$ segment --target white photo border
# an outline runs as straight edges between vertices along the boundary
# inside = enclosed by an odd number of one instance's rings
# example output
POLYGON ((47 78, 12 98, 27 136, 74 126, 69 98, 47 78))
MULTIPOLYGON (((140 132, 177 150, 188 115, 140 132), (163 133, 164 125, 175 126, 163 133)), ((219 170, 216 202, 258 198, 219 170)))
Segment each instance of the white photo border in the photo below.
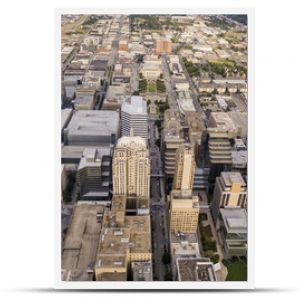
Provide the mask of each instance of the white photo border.
POLYGON ((117 8, 55 8, 55 33, 54 37, 55 51, 55 99, 54 103, 55 107, 55 134, 54 138, 55 152, 55 176, 54 180, 55 184, 55 197, 54 201, 55 217, 55 249, 54 253, 55 257, 55 283, 54 287, 57 289, 70 289, 87 290, 91 289, 110 290, 206 290, 254 289, 254 8, 117 8), (248 181, 248 244, 247 267, 247 281, 243 281, 231 282, 227 281, 211 282, 200 282, 166 281, 137 282, 131 281, 119 282, 83 281, 79 282, 65 281, 61 281, 61 204, 59 200, 61 198, 60 191, 60 167, 61 153, 60 134, 61 114, 60 110, 61 86, 61 14, 106 14, 111 15, 115 14, 119 15, 142 14, 185 14, 189 15, 222 14, 247 14, 248 46, 248 108, 248 181))

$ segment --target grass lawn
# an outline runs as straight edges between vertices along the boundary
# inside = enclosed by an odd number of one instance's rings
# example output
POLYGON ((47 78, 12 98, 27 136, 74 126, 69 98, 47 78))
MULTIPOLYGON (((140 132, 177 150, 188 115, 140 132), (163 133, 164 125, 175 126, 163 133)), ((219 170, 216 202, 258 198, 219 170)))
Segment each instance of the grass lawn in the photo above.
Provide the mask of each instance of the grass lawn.
POLYGON ((148 92, 156 92, 156 84, 153 82, 148 82, 148 92))
POLYGON ((217 60, 209 60, 207 61, 211 64, 221 65, 223 64, 229 67, 233 67, 234 66, 234 62, 229 60, 224 59, 221 59, 217 60))
POLYGON ((236 261, 236 262, 229 264, 227 268, 228 272, 228 274, 226 278, 226 281, 246 281, 247 279, 247 265, 245 262, 241 261, 236 261))

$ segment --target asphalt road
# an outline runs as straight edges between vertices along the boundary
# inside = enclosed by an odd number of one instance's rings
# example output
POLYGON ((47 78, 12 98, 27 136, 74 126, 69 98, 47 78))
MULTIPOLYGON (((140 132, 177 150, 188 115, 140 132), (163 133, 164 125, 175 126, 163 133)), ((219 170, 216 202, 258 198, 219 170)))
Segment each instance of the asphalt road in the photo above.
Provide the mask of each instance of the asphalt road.
POLYGON ((166 88, 168 96, 168 100, 170 107, 171 108, 176 111, 178 111, 177 96, 176 90, 175 89, 174 84, 171 78, 168 64, 167 57, 166 55, 162 55, 163 67, 163 73, 164 75, 166 88))
POLYGON ((207 123, 207 118, 205 113, 201 107, 198 98, 199 95, 197 87, 196 88, 195 84, 187 71, 187 70, 182 59, 181 55, 177 55, 179 56, 179 60, 186 78, 189 83, 190 86, 191 96, 193 100, 193 103, 195 107, 197 112, 201 113, 201 115, 205 123, 207 123))
MULTIPOLYGON (((118 54, 118 48, 120 36, 121 28, 123 23, 124 17, 121 17, 119 26, 119 30, 113 42, 112 43, 112 50, 110 53, 108 61, 108 67, 113 67, 117 60, 118 54)), ((110 84, 111 74, 111 72, 107 73, 107 71, 103 79, 103 83, 100 90, 100 100, 98 104, 99 105, 96 105, 95 109, 98 110, 100 109, 102 105, 102 100, 101 102, 102 97, 104 99, 106 95, 107 89, 110 84)))
MULTIPOLYGON (((152 175, 150 185, 151 189, 150 196, 150 203, 152 239, 154 275, 155 280, 163 281, 166 270, 165 266, 162 262, 162 258, 163 254, 169 247, 168 233, 167 218, 167 210, 165 200, 165 194, 161 192, 164 191, 164 179, 160 177, 153 177, 152 175)), ((161 156, 159 148, 155 144, 155 121, 149 119, 149 130, 150 136, 149 143, 150 147, 151 163, 151 174, 162 174, 162 167, 161 156)))

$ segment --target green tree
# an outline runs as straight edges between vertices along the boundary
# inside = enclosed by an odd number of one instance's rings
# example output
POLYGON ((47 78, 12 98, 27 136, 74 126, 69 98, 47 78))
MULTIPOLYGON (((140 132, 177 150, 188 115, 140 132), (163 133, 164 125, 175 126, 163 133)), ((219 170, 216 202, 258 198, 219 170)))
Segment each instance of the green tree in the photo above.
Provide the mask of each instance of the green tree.
POLYGON ((172 281, 173 280, 171 271, 167 271, 165 274, 164 279, 164 281, 172 281))
POLYGON ((162 255, 162 260, 163 264, 168 265, 166 264, 170 264, 171 260, 171 257, 169 252, 164 252, 163 257, 162 255))

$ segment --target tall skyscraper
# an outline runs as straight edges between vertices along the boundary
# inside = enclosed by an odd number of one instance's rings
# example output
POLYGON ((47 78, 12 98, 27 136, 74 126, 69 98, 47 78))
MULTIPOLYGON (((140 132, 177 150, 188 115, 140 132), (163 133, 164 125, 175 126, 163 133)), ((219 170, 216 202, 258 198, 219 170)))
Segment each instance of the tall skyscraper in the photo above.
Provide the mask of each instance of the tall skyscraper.
POLYGON ((173 184, 173 189, 176 190, 191 190, 193 186, 195 168, 195 164, 194 151, 192 145, 187 143, 182 145, 178 148, 176 155, 176 161, 175 174, 173 184))
POLYGON ((170 195, 170 232, 178 232, 195 233, 197 230, 198 218, 200 210, 198 197, 192 195, 192 189, 195 169, 194 150, 191 144, 183 144, 177 149, 176 159, 177 163, 175 173, 173 184, 173 189, 170 195))
POLYGON ((130 101, 126 101, 122 104, 121 113, 121 122, 122 136, 129 136, 132 129, 134 136, 139 136, 144 138, 148 138, 148 118, 146 101, 144 101, 142 97, 136 96, 132 96, 130 101))
POLYGON ((176 160, 176 152, 180 145, 184 144, 184 136, 182 127, 180 123, 180 117, 179 112, 169 109, 164 112, 164 124, 162 132, 162 143, 164 163, 164 169, 166 177, 173 178, 175 170, 176 160))
POLYGON ((118 140, 117 145, 114 150, 113 163, 113 194, 116 195, 139 196, 144 196, 149 197, 150 183, 150 167, 149 152, 145 138, 130 136, 124 136, 118 140))

